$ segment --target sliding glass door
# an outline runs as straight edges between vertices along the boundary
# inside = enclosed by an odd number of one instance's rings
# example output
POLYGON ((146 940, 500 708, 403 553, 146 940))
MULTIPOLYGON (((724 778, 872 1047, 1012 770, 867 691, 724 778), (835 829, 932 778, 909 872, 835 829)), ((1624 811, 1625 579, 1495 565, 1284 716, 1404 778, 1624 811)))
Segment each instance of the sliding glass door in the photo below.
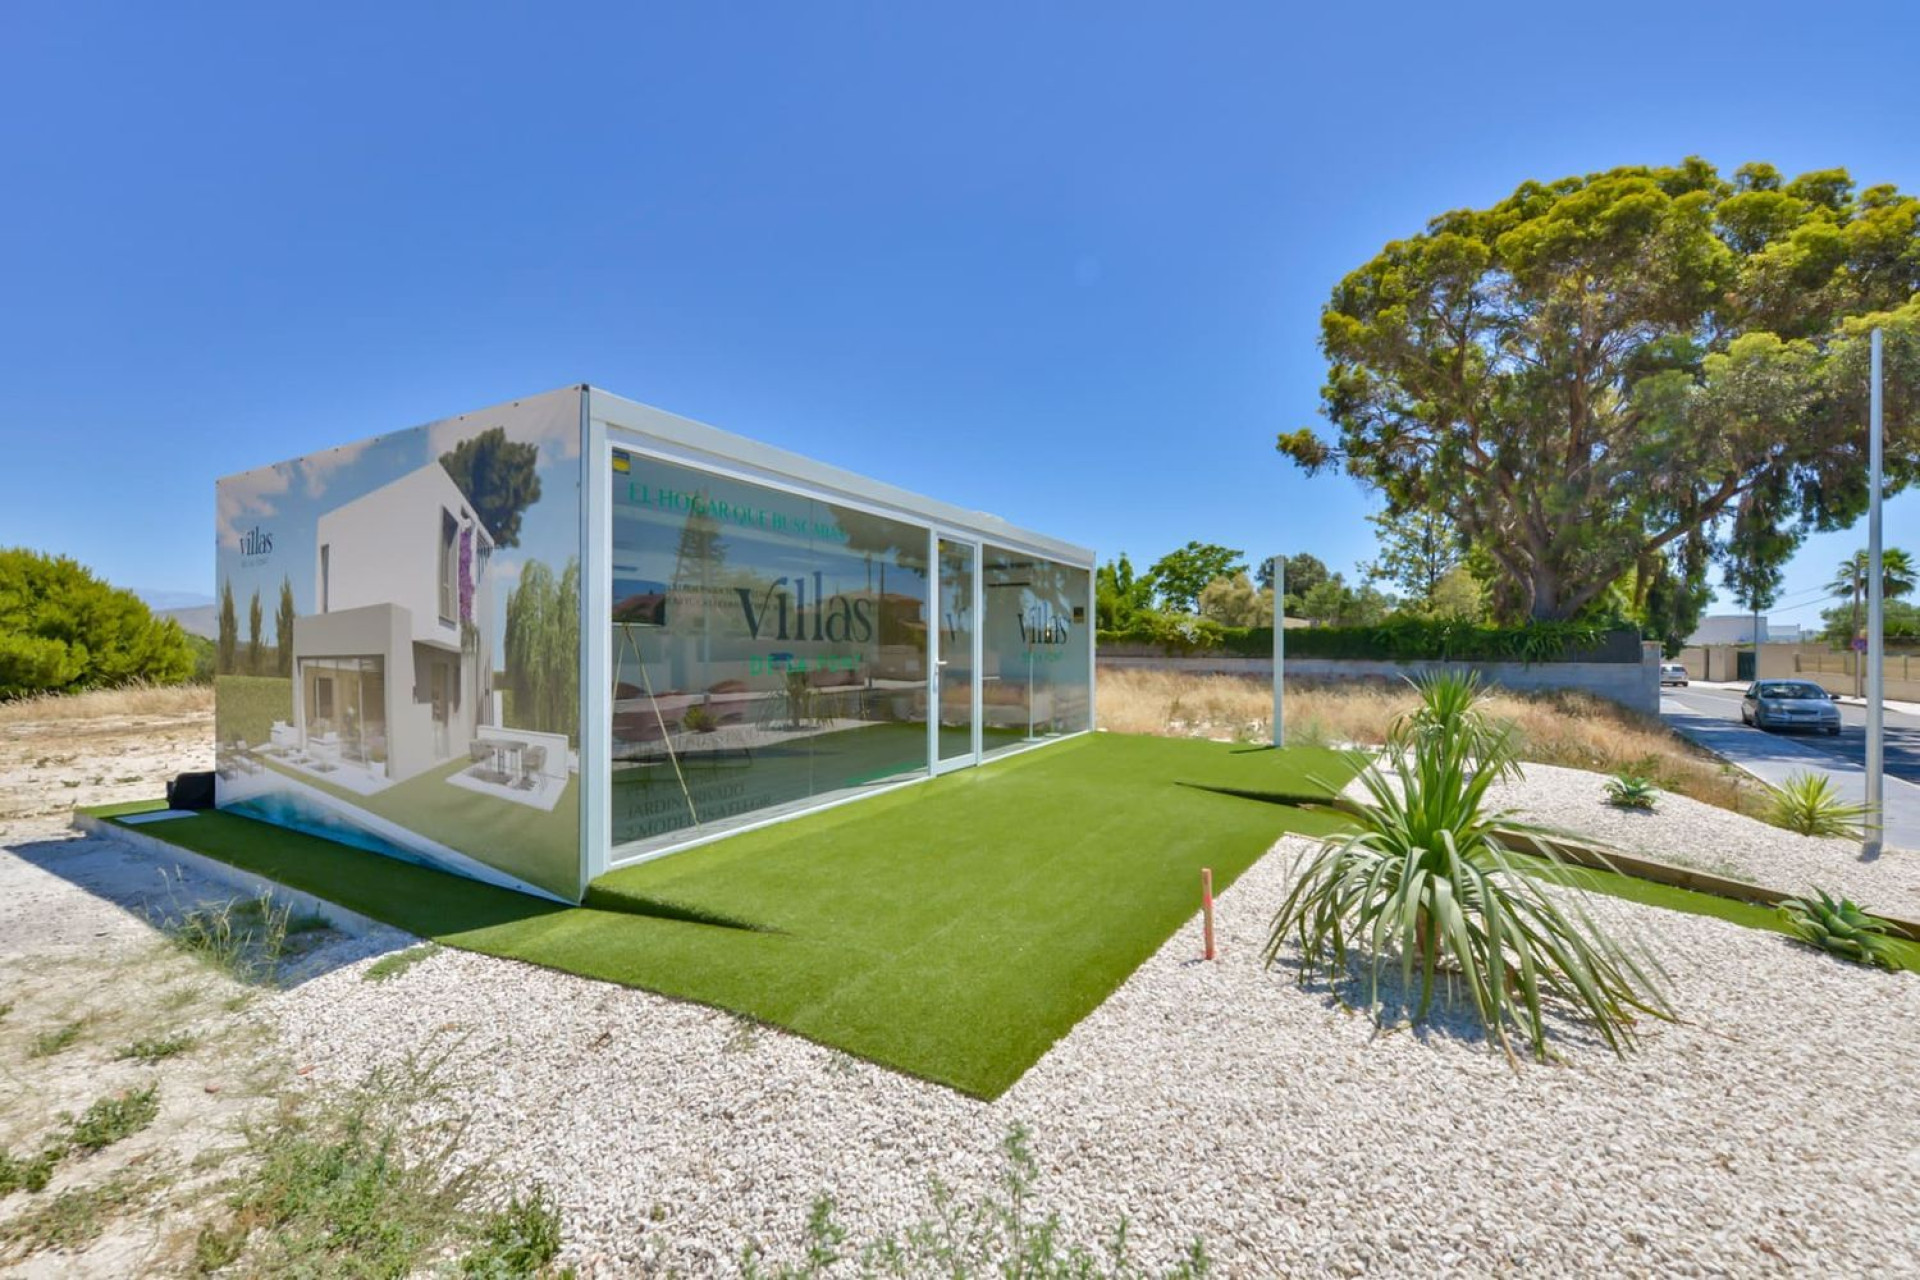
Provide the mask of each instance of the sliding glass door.
POLYGON ((977 763, 979 758, 978 713, 980 690, 978 675, 978 578, 980 554, 978 543, 936 534, 937 604, 933 642, 935 656, 930 694, 936 713, 930 717, 930 748, 936 773, 977 763))

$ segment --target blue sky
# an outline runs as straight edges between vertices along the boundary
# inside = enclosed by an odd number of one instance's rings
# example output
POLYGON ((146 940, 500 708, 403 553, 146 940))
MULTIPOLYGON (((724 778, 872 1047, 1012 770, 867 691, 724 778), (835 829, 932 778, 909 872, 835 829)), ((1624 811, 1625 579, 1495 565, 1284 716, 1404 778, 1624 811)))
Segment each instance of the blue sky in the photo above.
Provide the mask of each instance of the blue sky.
MULTIPOLYGON (((1304 479, 1272 451, 1274 432, 1314 423, 1323 366, 1315 346, 1317 311, 1339 276, 1441 210, 1496 201, 1521 180, 1702 154, 1726 169, 1760 158, 1791 171, 1844 164, 1860 180, 1920 189, 1920 111, 1908 62, 1920 28, 1908 5, 1860 3, 1831 18, 1803 5, 1562 7, 1330 6, 1304 16, 1275 5, 882 5, 170 6, 13 3, 0 14, 0 432, 0 541, 68 552, 126 586, 211 592, 215 477, 580 380, 1139 561, 1194 538, 1250 549, 1310 550, 1343 570, 1373 553, 1366 495, 1345 478, 1304 479)), ((1788 577, 1792 607, 1864 536, 1864 529, 1815 541, 1788 577)), ((1920 495, 1890 504, 1888 540, 1920 549, 1920 495)))

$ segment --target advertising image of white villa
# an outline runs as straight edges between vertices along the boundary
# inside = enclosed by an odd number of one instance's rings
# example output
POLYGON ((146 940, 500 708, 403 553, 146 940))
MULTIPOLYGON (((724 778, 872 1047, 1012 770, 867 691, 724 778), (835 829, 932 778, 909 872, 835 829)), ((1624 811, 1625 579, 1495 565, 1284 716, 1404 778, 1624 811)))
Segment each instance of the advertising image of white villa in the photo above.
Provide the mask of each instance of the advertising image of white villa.
POLYGON ((495 542, 443 467, 430 463, 319 517, 313 588, 319 611, 296 619, 293 630, 294 695, 291 722, 275 722, 267 749, 285 765, 367 795, 460 758, 469 764, 446 779, 451 785, 551 809, 567 778, 567 746, 564 736, 499 728, 498 696, 490 689, 492 589, 486 570, 495 542))

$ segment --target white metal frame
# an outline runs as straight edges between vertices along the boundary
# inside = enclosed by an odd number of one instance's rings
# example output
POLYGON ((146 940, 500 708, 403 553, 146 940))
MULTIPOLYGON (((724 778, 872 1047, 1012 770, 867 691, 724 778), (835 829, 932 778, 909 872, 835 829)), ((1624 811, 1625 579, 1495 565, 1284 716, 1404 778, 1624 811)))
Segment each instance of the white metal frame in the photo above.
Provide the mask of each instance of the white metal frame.
POLYGON ((1089 728, 997 752, 995 759, 1077 737, 1090 730, 1094 719, 1095 596, 1093 551, 1020 529, 994 516, 971 512, 591 388, 582 387, 582 662, 580 775, 582 786, 583 894, 585 883, 613 868, 643 862, 716 840, 921 782, 984 762, 983 649, 985 547, 987 543, 1083 569, 1089 575, 1085 620, 1089 650, 1089 728), (685 838, 612 846, 611 675, 612 456, 614 449, 811 499, 826 501, 926 529, 936 594, 940 538, 973 547, 972 755, 942 763, 938 749, 937 626, 929 629, 929 764, 924 772, 890 783, 823 797, 818 803, 707 832, 688 831, 685 838))
POLYGON ((970 741, 968 753, 943 759, 940 750, 940 722, 944 706, 944 669, 951 660, 941 655, 941 626, 929 627, 929 701, 928 732, 930 769, 935 776, 979 765, 984 759, 983 695, 984 663, 983 635, 985 618, 983 597, 984 543, 976 536, 933 525, 929 529, 930 564, 935 572, 934 592, 941 592, 939 551, 942 541, 969 549, 971 566, 969 600, 970 741))

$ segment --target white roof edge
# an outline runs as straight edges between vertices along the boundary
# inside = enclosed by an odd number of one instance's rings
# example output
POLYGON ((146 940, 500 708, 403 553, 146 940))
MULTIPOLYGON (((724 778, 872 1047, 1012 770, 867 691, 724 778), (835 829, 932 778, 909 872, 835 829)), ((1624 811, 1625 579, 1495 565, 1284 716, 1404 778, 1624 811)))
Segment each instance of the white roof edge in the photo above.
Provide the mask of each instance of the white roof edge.
POLYGON ((896 509, 929 522, 991 539, 997 537, 1090 571, 1096 563, 1094 550, 1015 526, 1000 517, 950 504, 614 394, 589 384, 589 415, 607 425, 711 457, 717 462, 738 464, 776 476, 783 476, 826 491, 896 509))

